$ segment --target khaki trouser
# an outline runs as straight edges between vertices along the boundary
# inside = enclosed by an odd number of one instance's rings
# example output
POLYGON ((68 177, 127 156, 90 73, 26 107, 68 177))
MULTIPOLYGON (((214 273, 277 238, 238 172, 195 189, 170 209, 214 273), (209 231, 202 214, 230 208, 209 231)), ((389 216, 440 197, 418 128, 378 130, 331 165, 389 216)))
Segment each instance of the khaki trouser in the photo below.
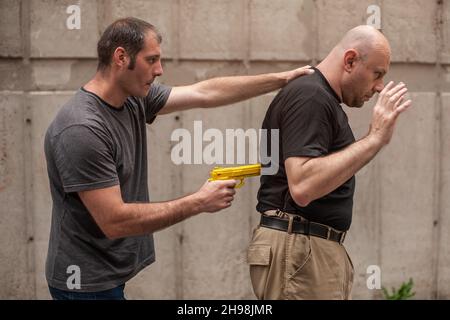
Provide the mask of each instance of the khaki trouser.
POLYGON ((353 281, 353 265, 343 245, 336 242, 318 237, 286 232, 258 226, 254 231, 252 240, 247 252, 247 258, 250 268, 250 274, 254 292, 258 299, 340 299, 351 299, 351 292, 353 281))

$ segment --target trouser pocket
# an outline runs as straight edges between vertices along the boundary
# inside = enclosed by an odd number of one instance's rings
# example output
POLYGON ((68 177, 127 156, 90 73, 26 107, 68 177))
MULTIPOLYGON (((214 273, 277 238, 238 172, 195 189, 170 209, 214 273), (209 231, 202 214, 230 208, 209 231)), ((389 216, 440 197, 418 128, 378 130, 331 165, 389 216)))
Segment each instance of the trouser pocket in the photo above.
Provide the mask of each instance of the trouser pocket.
POLYGON ((344 246, 344 248, 345 252, 348 259, 347 276, 348 280, 347 282, 347 286, 344 299, 351 300, 352 298, 351 292, 352 290, 354 278, 354 266, 351 258, 344 246))

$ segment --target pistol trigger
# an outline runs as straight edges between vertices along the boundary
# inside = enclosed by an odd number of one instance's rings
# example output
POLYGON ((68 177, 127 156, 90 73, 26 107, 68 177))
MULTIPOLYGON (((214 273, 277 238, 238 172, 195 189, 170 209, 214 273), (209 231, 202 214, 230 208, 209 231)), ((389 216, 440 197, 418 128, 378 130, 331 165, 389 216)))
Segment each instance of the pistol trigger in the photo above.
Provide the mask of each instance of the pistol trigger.
POLYGON ((240 182, 239 184, 235 186, 235 188, 239 188, 243 186, 244 184, 244 178, 242 178, 241 177, 240 182))

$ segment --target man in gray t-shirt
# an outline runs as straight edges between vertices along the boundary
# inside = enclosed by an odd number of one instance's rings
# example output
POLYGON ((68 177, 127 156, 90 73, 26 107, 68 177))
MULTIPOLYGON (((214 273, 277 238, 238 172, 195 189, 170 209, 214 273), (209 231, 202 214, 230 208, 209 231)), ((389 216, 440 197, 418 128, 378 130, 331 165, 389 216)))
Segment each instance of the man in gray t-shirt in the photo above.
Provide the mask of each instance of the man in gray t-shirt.
POLYGON ((129 97, 121 108, 114 108, 95 94, 82 88, 75 95, 60 111, 48 130, 45 139, 45 149, 53 203, 52 227, 46 269, 46 274, 50 287, 67 288, 67 267, 71 265, 78 266, 82 272, 82 291, 101 291, 122 284, 133 276, 140 270, 154 261, 153 238, 145 235, 121 238, 112 240, 106 237, 79 199, 78 192, 110 187, 120 184, 122 198, 125 203, 142 203, 149 202, 147 185, 146 124, 153 121, 157 112, 164 106, 170 93, 170 88, 160 85, 153 85, 147 97, 143 99, 129 97), (86 247, 90 250, 79 250, 86 247))
POLYGON ((82 88, 64 105, 48 128, 45 138, 45 152, 53 204, 51 232, 46 265, 46 276, 53 299, 122 299, 125 282, 155 260, 155 256, 152 233, 203 212, 215 212, 230 206, 234 196, 235 180, 206 182, 196 193, 176 200, 159 203, 149 203, 147 176, 146 124, 151 124, 157 115, 199 107, 206 108, 224 105, 243 100, 278 89, 294 78, 311 72, 308 67, 277 73, 254 76, 226 77, 203 81, 193 85, 173 88, 153 83, 154 79, 162 74, 160 42, 162 37, 150 23, 134 18, 124 18, 116 21, 107 28, 99 40, 97 48, 99 58, 98 69, 93 79, 82 88))

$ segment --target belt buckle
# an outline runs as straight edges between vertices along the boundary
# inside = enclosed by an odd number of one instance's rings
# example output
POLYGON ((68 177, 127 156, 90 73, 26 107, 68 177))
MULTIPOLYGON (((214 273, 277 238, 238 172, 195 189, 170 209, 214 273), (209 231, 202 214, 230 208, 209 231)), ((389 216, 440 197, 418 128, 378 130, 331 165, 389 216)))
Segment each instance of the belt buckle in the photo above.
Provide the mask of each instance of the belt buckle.
POLYGON ((343 232, 340 236, 339 243, 340 244, 342 245, 345 239, 346 235, 347 232, 343 232))

